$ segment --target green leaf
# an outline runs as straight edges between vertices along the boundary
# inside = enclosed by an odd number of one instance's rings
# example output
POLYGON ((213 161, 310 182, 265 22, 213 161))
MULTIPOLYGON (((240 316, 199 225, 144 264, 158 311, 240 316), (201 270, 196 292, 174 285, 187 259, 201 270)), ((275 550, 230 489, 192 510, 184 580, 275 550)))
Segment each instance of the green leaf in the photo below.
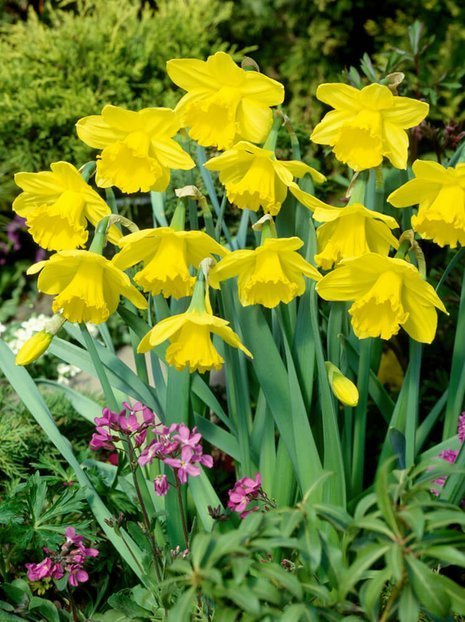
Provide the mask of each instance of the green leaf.
POLYGON ((183 593, 176 603, 169 611, 167 618, 167 622, 191 622, 192 618, 191 617, 192 610, 196 601, 196 588, 193 587, 183 593))
POLYGON ((94 400, 69 387, 52 380, 43 379, 39 379, 35 381, 38 385, 42 385, 52 387, 55 391, 63 393, 71 403, 75 410, 84 418, 94 424, 94 418, 102 416, 102 406, 94 400))
POLYGON ((240 460, 240 453, 237 439, 232 435, 207 419, 196 413, 194 413, 194 421, 199 431, 202 435, 210 444, 224 452, 230 456, 235 460, 240 460))
POLYGON ((132 593, 132 589, 125 589, 113 595, 108 599, 108 604, 113 607, 124 613, 129 619, 133 619, 141 617, 149 617, 151 612, 137 604, 133 599, 132 593))
POLYGON ((33 596, 29 603, 29 610, 36 610, 40 612, 44 617, 47 622, 60 622, 60 619, 58 611, 55 605, 51 601, 46 599, 40 598, 33 596))
POLYGON ((388 545, 380 547, 379 544, 375 544, 366 546, 359 552, 355 561, 343 572, 339 586, 339 594, 341 599, 345 598, 349 591, 351 591, 358 581, 362 579, 365 572, 372 567, 375 562, 382 556, 386 554, 389 549, 388 545))
POLYGON ((367 580, 363 585, 360 591, 360 597, 361 603, 365 611, 371 622, 377 622, 379 619, 378 613, 385 584, 389 581, 391 574, 389 568, 384 569, 376 572, 375 576, 367 580))
POLYGON ((439 560, 443 566, 450 564, 463 567, 465 568, 465 553, 464 553, 453 547, 449 546, 432 546, 420 549, 422 554, 435 558, 439 560))
POLYGON ((439 586, 438 575, 432 571, 423 563, 417 559, 412 555, 406 556, 406 561, 408 568, 408 573, 413 591, 416 598, 429 613, 439 616, 446 616, 450 611, 451 603, 449 595, 443 588, 439 586))
POLYGON ((288 572, 278 565, 271 563, 262 563, 256 570, 263 576, 267 577, 279 585, 278 587, 283 588, 292 594, 297 600, 302 600, 303 594, 302 586, 297 578, 292 574, 288 572))
POLYGON ((405 586, 401 593, 399 601, 398 610, 399 622, 416 622, 419 618, 420 609, 420 605, 413 592, 409 586, 405 586))

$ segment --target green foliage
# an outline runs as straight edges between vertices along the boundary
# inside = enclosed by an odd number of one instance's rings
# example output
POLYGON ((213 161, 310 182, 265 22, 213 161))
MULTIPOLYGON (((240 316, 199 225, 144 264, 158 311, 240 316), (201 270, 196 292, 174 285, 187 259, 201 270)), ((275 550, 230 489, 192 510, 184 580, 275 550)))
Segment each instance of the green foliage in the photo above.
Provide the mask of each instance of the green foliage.
POLYGON ((91 150, 77 139, 73 126, 80 117, 99 113, 104 105, 110 103, 136 109, 148 106, 173 106, 179 97, 165 71, 165 62, 172 57, 204 57, 221 46, 218 37, 218 25, 230 16, 231 4, 220 0, 160 0, 155 12, 140 0, 80 0, 77 12, 48 7, 47 21, 41 21, 31 9, 27 21, 4 25, 0 32, 0 84, 0 106, 2 113, 0 128, 0 198, 4 206, 10 202, 16 191, 12 179, 14 173, 20 170, 44 170, 54 161, 65 159, 80 165, 90 158, 91 150))
POLYGON ((398 619, 402 621, 428 620, 445 619, 452 614, 465 615, 465 590, 462 586, 465 564, 465 514, 456 506, 432 499, 429 490, 436 474, 424 467, 388 473, 389 464, 384 464, 377 477, 374 492, 365 496, 357 505, 352 516, 336 506, 309 503, 306 499, 295 508, 273 510, 265 514, 253 513, 234 531, 226 531, 221 522, 213 533, 194 536, 189 559, 175 560, 169 570, 176 580, 173 590, 182 588, 167 619, 179 622, 191 620, 191 612, 201 604, 199 620, 228 620, 344 620, 379 620, 398 619))

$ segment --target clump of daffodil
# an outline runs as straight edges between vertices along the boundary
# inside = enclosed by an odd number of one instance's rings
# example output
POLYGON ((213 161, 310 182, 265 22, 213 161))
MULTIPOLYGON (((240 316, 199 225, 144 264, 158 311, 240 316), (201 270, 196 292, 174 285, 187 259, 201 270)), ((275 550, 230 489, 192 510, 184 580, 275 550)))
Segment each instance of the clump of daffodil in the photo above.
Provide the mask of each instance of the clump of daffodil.
POLYGON ((317 89, 316 95, 318 99, 334 108, 332 112, 327 113, 311 134, 311 140, 317 144, 330 145, 337 159, 358 171, 378 166, 385 155, 396 168, 403 169, 407 168, 408 146, 408 136, 406 130, 419 124, 427 115, 429 108, 428 104, 414 99, 394 95, 388 87, 380 84, 372 84, 359 90, 351 86, 337 83, 321 84, 317 89))
POLYGON ((170 169, 188 170, 196 166, 192 159, 173 138, 180 129, 180 121, 178 116, 173 110, 166 108, 146 108, 136 112, 107 104, 103 109, 101 115, 93 115, 82 118, 76 124, 78 136, 85 143, 91 147, 103 150, 97 161, 96 180, 97 185, 103 188, 115 186, 126 193, 154 191, 164 191, 170 182, 170 169))
POLYGON ((221 281, 238 276, 238 290, 240 302, 244 306, 259 304, 268 308, 275 308, 280 302, 287 303, 304 293, 306 285, 304 277, 306 276, 315 280, 321 279, 320 273, 297 252, 304 244, 302 240, 297 237, 281 238, 272 237, 274 233, 274 224, 269 216, 265 216, 257 224, 262 227, 262 241, 260 246, 253 250, 237 250, 228 255, 212 268, 210 275, 210 282, 213 286, 218 288, 221 281))
POLYGON ((272 125, 272 113, 270 107, 282 103, 284 99, 284 87, 279 83, 256 71, 243 70, 232 60, 231 56, 223 52, 217 52, 205 61, 194 59, 172 59, 167 62, 167 72, 172 81, 187 92, 177 105, 176 110, 181 115, 183 126, 190 128, 188 134, 202 146, 214 146, 221 150, 228 149, 241 138, 258 144, 264 141, 272 125))
POLYGON ((368 209, 357 201, 345 207, 335 207, 324 203, 314 197, 310 197, 309 201, 310 207, 314 210, 313 217, 315 221, 322 223, 317 229, 317 236, 318 252, 315 256, 316 264, 326 270, 343 259, 357 257, 369 252, 373 252, 383 255, 388 255, 391 247, 398 249, 399 241, 391 234, 391 229, 397 228, 398 224, 394 218, 368 209))
POLYGON ((204 282, 202 272, 196 283, 190 305, 186 312, 166 318, 154 326, 144 337, 138 347, 138 353, 144 353, 168 340, 171 344, 167 347, 165 356, 168 364, 179 370, 188 369, 191 373, 197 370, 202 373, 208 370, 214 369, 218 370, 222 367, 224 360, 218 352, 212 342, 212 334, 218 335, 225 342, 231 346, 240 349, 248 356, 253 356, 241 342, 239 337, 229 326, 229 322, 213 315, 209 299, 205 294, 204 282))
POLYGON ((122 249, 112 260, 114 265, 123 270, 140 263, 142 267, 134 277, 134 281, 147 292, 155 295, 160 293, 167 297, 181 298, 192 294, 195 280, 189 271, 190 265, 197 269, 203 259, 215 255, 223 257, 228 251, 204 232, 195 230, 184 231, 185 211, 184 199, 180 199, 169 227, 162 227, 138 231, 125 236, 118 242, 122 249))
POLYGON ((368 253, 360 257, 344 260, 330 273, 325 276, 317 285, 317 291, 323 299, 333 301, 354 301, 349 310, 355 335, 359 338, 378 337, 388 339, 398 333, 401 326, 417 342, 431 343, 435 336, 437 324, 437 315, 436 308, 446 313, 445 307, 432 286, 423 280, 417 268, 400 258, 390 258, 374 253, 368 253))
POLYGON ((131 283, 129 277, 109 260, 95 252, 83 250, 58 251, 47 260, 38 262, 28 269, 27 274, 40 273, 38 280, 38 290, 43 293, 55 296, 52 305, 52 310, 56 313, 61 312, 64 318, 71 322, 89 322, 95 324, 103 323, 115 312, 120 300, 120 295, 128 298, 136 307, 143 309, 147 307, 147 302, 140 292, 131 283))
POLYGON ((60 314, 56 314, 46 322, 44 328, 36 333, 24 343, 17 353, 16 358, 16 365, 25 366, 30 364, 42 356, 47 350, 55 336, 65 322, 65 318, 60 314))
POLYGON ((416 160, 412 167, 415 178, 409 181, 388 196, 388 200, 394 207, 404 207, 419 204, 419 209, 417 215, 412 216, 411 222, 412 226, 423 238, 430 239, 440 246, 450 245, 454 249, 458 244, 465 245, 465 163, 458 163, 456 168, 450 167, 446 168, 437 162, 416 160))
POLYGON ((315 182, 322 183, 326 178, 313 168, 300 161, 280 161, 276 159, 273 148, 261 148, 254 145, 249 142, 241 141, 231 149, 218 156, 211 159, 204 166, 210 170, 219 171, 219 177, 221 182, 226 188, 227 197, 230 202, 240 208, 256 211, 261 207, 265 212, 276 216, 289 191, 302 203, 308 207, 311 196, 299 188, 292 178, 296 177, 300 178, 309 173, 315 182))
MULTIPOLYGON (((72 164, 65 162, 51 163, 51 170, 36 173, 20 172, 15 175, 15 182, 24 191, 14 200, 12 208, 17 214, 25 219, 28 230, 37 244, 47 250, 69 250, 84 246, 88 238, 87 220, 95 226, 102 218, 111 213, 109 206, 84 180, 80 173, 72 164)), ((111 241, 115 242, 121 236, 115 227, 110 234, 111 241)))
POLYGON ((341 372, 339 368, 328 360, 325 365, 328 376, 328 380, 332 391, 338 400, 343 404, 354 408, 358 403, 359 399, 359 393, 355 384, 341 372))

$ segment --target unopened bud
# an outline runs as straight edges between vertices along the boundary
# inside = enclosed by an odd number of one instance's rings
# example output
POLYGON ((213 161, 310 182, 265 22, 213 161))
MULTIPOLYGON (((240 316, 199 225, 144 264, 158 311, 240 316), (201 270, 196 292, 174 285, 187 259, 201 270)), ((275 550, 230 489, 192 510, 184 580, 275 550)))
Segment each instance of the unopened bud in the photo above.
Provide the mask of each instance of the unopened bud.
POLYGON ((355 384, 348 378, 331 362, 325 362, 326 370, 328 374, 328 380, 333 393, 342 404, 352 407, 356 406, 358 404, 359 396, 358 390, 355 384))
POLYGON ((44 354, 50 345, 54 335, 48 332, 41 331, 33 335, 29 340, 25 342, 16 355, 16 364, 22 366, 28 365, 44 354))

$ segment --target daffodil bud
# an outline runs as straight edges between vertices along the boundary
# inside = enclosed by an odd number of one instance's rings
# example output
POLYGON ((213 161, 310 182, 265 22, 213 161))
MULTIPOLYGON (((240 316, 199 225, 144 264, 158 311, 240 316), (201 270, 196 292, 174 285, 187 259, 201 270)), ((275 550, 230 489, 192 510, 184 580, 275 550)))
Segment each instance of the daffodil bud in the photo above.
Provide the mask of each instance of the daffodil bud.
POLYGON ((49 347, 54 335, 45 331, 40 331, 33 335, 30 339, 25 342, 16 355, 16 364, 22 366, 28 365, 44 354, 49 347))
POLYGON ((356 406, 358 404, 359 396, 358 390, 354 383, 349 379, 331 362, 325 362, 325 366, 328 374, 328 378, 331 389, 338 400, 343 404, 352 407, 356 406))

